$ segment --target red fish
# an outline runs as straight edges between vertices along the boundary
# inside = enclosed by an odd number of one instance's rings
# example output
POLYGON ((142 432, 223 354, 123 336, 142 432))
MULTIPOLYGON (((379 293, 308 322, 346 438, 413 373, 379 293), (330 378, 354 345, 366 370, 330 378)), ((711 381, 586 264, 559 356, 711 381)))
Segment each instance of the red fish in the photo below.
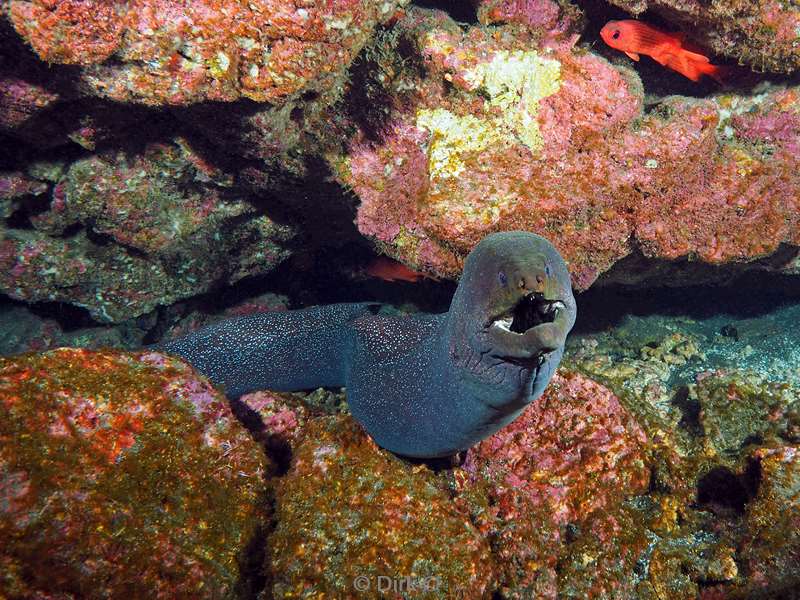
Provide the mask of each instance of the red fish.
POLYGON ((423 278, 436 279, 428 275, 412 270, 403 264, 383 256, 379 256, 372 261, 365 269, 365 273, 370 276, 379 278, 388 281, 397 281, 416 282, 423 278))
POLYGON ((699 81, 704 74, 715 79, 718 83, 722 84, 722 67, 710 63, 709 58, 686 42, 682 32, 665 32, 637 20, 609 21, 600 32, 602 39, 611 47, 623 52, 637 62, 640 54, 648 55, 662 65, 675 71, 694 81, 699 81))

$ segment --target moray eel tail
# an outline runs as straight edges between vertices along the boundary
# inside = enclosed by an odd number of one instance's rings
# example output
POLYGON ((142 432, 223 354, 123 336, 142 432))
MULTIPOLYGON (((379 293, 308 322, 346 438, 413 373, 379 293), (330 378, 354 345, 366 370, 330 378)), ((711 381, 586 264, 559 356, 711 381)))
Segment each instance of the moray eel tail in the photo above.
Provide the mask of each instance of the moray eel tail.
POLYGON ((182 357, 215 384, 223 387, 228 397, 233 399, 251 391, 267 389, 278 391, 288 391, 326 386, 344 386, 353 339, 352 321, 362 316, 377 313, 379 305, 368 303, 354 303, 319 306, 297 311, 260 313, 228 320, 206 327, 175 340, 158 345, 152 348, 182 357))

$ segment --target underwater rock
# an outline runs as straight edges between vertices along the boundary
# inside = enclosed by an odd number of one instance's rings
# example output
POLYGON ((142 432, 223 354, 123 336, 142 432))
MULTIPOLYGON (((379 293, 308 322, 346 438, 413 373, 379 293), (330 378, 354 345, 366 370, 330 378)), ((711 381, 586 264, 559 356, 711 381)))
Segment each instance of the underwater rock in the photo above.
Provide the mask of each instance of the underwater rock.
POLYGON ((17 136, 42 146, 47 147, 60 138, 51 134, 59 132, 59 127, 52 119, 36 120, 41 113, 58 102, 60 98, 59 94, 41 85, 10 74, 0 72, 0 132, 14 132, 17 136), (37 120, 35 127, 30 126, 37 120))
POLYGON ((704 455, 730 467, 740 461, 749 444, 761 444, 782 437, 789 438, 792 434, 791 412, 800 410, 800 390, 783 383, 768 381, 754 373, 735 372, 730 374, 720 373, 703 377, 698 383, 689 386, 689 400, 698 402, 699 408, 698 421, 703 433, 704 455))
POLYGON ((756 451, 752 458, 758 463, 759 477, 758 494, 748 506, 744 521, 746 532, 739 553, 739 559, 746 567, 749 577, 748 590, 752 597, 764 592, 791 594, 800 588, 800 491, 800 446, 783 446, 772 448, 762 448, 756 451))
POLYGON ((800 439, 800 405, 797 364, 792 358, 795 312, 791 305, 765 317, 736 320, 741 342, 719 334, 719 323, 729 322, 729 318, 710 317, 708 323, 681 317, 630 318, 612 330, 576 340, 578 349, 568 348, 566 365, 589 373, 613 389, 647 434, 646 460, 651 474, 648 492, 631 499, 624 508, 630 524, 619 535, 646 537, 648 546, 637 556, 635 572, 637 598, 718 598, 783 597, 797 587, 798 541, 796 535, 798 506, 794 449, 800 439), (742 364, 742 370, 708 370, 722 361, 742 364))
POLYGON ((237 408, 239 417, 246 423, 251 434, 265 449, 270 462, 267 471, 267 475, 282 475, 289 469, 289 461, 301 440, 306 426, 313 416, 319 416, 324 413, 316 411, 302 400, 300 396, 295 394, 260 391, 242 396, 235 405, 245 409, 237 408))
POLYGON ((800 7, 795 3, 778 0, 764 0, 750 1, 728 0, 709 2, 687 2, 683 0, 608 0, 613 4, 620 7, 637 16, 646 11, 652 11, 669 21, 675 30, 684 28, 694 40, 721 56, 737 59, 741 63, 759 71, 790 73, 800 68, 800 7))
POLYGON ((479 518, 491 538, 503 587, 503 598, 551 597, 586 597, 578 589, 585 585, 584 592, 598 586, 607 592, 630 585, 624 570, 631 567, 645 542, 642 530, 625 533, 627 518, 621 508, 624 499, 647 492, 650 474, 646 454, 647 438, 643 430, 609 389, 579 374, 562 371, 556 375, 543 396, 516 421, 468 451, 463 468, 467 478, 460 486, 474 503, 476 490, 486 489, 489 504, 477 513, 489 512, 479 518), (574 578, 556 572, 555 566, 574 562, 574 578), (589 546, 593 546, 591 565, 584 560, 589 546))
POLYGON ((0 355, 9 355, 35 351, 38 352, 64 346, 68 346, 94 349, 110 347, 119 348, 140 348, 148 326, 152 327, 151 319, 144 319, 127 322, 116 327, 96 326, 87 323, 82 327, 77 326, 80 321, 65 317, 63 309, 59 307, 62 322, 71 322, 66 328, 52 316, 44 317, 36 314, 24 306, 14 305, 0 306, 0 355))
POLYGON ((48 191, 48 187, 46 183, 31 178, 20 172, 0 172, 0 218, 5 219, 9 217, 24 204, 25 200, 31 197, 38 196, 48 191))
POLYGON ((291 395, 255 393, 241 399, 262 417, 261 435, 272 441, 273 458, 291 457, 285 475, 274 478, 276 527, 269 540, 268 570, 273 597, 293 597, 310 592, 346 597, 353 594, 355 584, 371 585, 364 597, 377 597, 376 585, 405 578, 436 584, 419 598, 486 598, 494 591, 506 598, 593 597, 632 590, 632 564, 647 545, 643 519, 624 505, 626 499, 646 492, 649 480, 645 434, 608 389, 574 372, 555 376, 554 385, 513 424, 469 450, 463 466, 432 472, 428 466, 405 462, 378 448, 348 415, 320 416, 291 395), (573 565, 560 576, 555 565, 573 565))
MULTIPOLYGON (((414 598, 482 598, 487 595, 492 575, 492 564, 489 544, 472 525, 468 516, 453 503, 432 472, 424 466, 414 467, 379 449, 350 416, 313 419, 304 429, 302 440, 294 448, 290 471, 276 483, 275 496, 276 527, 269 539, 269 555, 265 564, 270 588, 264 598, 298 598, 313 595, 328 597, 381 597, 380 585, 418 585, 414 598)), ((383 592, 397 592, 390 587, 383 592)))
POLYGON ((563 524, 609 508, 621 500, 620 490, 631 496, 646 491, 649 480, 644 451, 647 441, 645 432, 609 389, 578 373, 561 371, 555 376, 550 386, 535 405, 504 429, 469 450, 464 467, 474 478, 478 472, 496 483, 495 493, 500 502, 503 495, 514 491, 527 497, 530 507, 545 506, 555 523, 563 524))
POLYGON ((229 101, 246 98, 260 102, 280 103, 287 97, 307 91, 331 88, 344 78, 348 66, 379 22, 389 20, 408 0, 388 0, 384 2, 337 0, 322 3, 287 0, 199 0, 188 4, 171 0, 143 0, 120 2, 64 0, 54 3, 44 0, 10 0, 6 14, 16 30, 44 62, 80 65, 79 80, 85 92, 120 102, 135 102, 153 105, 182 105, 205 101, 229 101))
POLYGON ((185 140, 177 139, 172 144, 149 144, 140 154, 106 153, 78 160, 70 166, 65 176, 51 188, 49 206, 20 211, 20 226, 0 225, 0 290, 16 299, 30 301, 61 301, 85 308, 100 322, 115 323, 146 313, 155 307, 204 292, 221 282, 232 283, 250 275, 266 273, 291 254, 286 244, 296 235, 293 227, 278 224, 232 189, 229 177, 194 151, 185 140))
POLYGON ((347 156, 331 162, 336 175, 360 197, 357 226, 386 252, 417 270, 454 278, 466 253, 487 233, 500 230, 528 230, 550 238, 570 265, 575 287, 582 291, 623 258, 641 251, 647 259, 686 260, 718 265, 740 265, 777 253, 782 243, 800 245, 800 172, 797 151, 800 129, 797 107, 800 88, 764 87, 756 97, 725 94, 705 99, 672 96, 644 113, 642 86, 636 74, 585 51, 535 47, 535 35, 517 27, 453 29, 440 14, 411 9, 398 26, 398 43, 409 56, 394 68, 405 70, 386 85, 388 111, 377 136, 364 126, 353 139, 347 156))
POLYGON ((581 10, 569 0, 478 0, 477 14, 479 22, 484 25, 504 23, 517 23, 524 26, 541 37, 543 43, 550 45, 566 44, 571 46, 581 31, 585 23, 581 10))
MULTIPOLYGON (((630 339, 617 340, 608 334, 611 339, 582 339, 570 356, 570 364, 585 374, 605 383, 619 395, 633 395, 669 421, 674 416, 673 425, 677 423, 677 416, 673 400, 673 394, 668 385, 678 370, 688 365, 702 365, 706 357, 700 349, 700 338, 680 331, 665 335, 661 340, 652 339, 638 348, 632 348, 633 344, 630 339)), ((616 332, 623 331, 621 326, 616 332)))
POLYGON ((65 348, 48 352, 0 359, 0 537, 5 541, 0 548, 0 595, 7 597, 107 598, 112 597, 168 597, 217 598, 229 596, 241 582, 240 555, 264 523, 264 453, 234 419, 223 397, 182 363, 154 352, 91 351, 65 348))

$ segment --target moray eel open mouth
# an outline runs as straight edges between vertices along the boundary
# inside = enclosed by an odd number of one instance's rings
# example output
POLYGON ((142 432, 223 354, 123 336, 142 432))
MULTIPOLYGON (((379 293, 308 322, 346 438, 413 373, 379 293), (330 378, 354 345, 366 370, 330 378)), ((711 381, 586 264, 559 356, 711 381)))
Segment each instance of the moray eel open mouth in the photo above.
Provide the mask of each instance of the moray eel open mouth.
POLYGON ((574 320, 574 308, 565 300, 549 298, 542 292, 529 292, 520 296, 515 303, 501 312, 495 313, 485 324, 484 331, 491 347, 492 355, 505 361, 528 366, 539 364, 550 353, 563 346, 566 335, 574 320))
POLYGON ((560 310, 566 308, 561 300, 552 300, 545 298, 543 294, 532 292, 522 297, 508 312, 497 317, 492 321, 491 326, 500 328, 506 331, 520 335, 541 324, 554 322, 560 310))

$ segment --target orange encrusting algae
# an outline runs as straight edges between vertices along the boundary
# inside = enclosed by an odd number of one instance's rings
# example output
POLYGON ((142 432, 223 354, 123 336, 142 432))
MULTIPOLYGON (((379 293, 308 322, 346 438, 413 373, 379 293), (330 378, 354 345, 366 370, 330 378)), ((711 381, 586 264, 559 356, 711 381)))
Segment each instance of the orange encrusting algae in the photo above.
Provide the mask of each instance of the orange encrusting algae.
POLYGON ((237 556, 263 524, 265 516, 263 475, 269 463, 259 447, 235 419, 223 396, 178 360, 150 351, 131 353, 63 348, 51 351, 0 358, 0 540, 0 598, 65 597, 227 598, 244 575, 237 556))
POLYGON ((651 57, 662 65, 677 72, 694 81, 699 81, 703 75, 708 75, 722 85, 722 67, 710 63, 709 58, 686 42, 684 34, 680 32, 665 32, 645 23, 635 20, 609 21, 600 32, 601 38, 611 47, 623 52, 634 61, 639 61, 641 53, 651 57))

